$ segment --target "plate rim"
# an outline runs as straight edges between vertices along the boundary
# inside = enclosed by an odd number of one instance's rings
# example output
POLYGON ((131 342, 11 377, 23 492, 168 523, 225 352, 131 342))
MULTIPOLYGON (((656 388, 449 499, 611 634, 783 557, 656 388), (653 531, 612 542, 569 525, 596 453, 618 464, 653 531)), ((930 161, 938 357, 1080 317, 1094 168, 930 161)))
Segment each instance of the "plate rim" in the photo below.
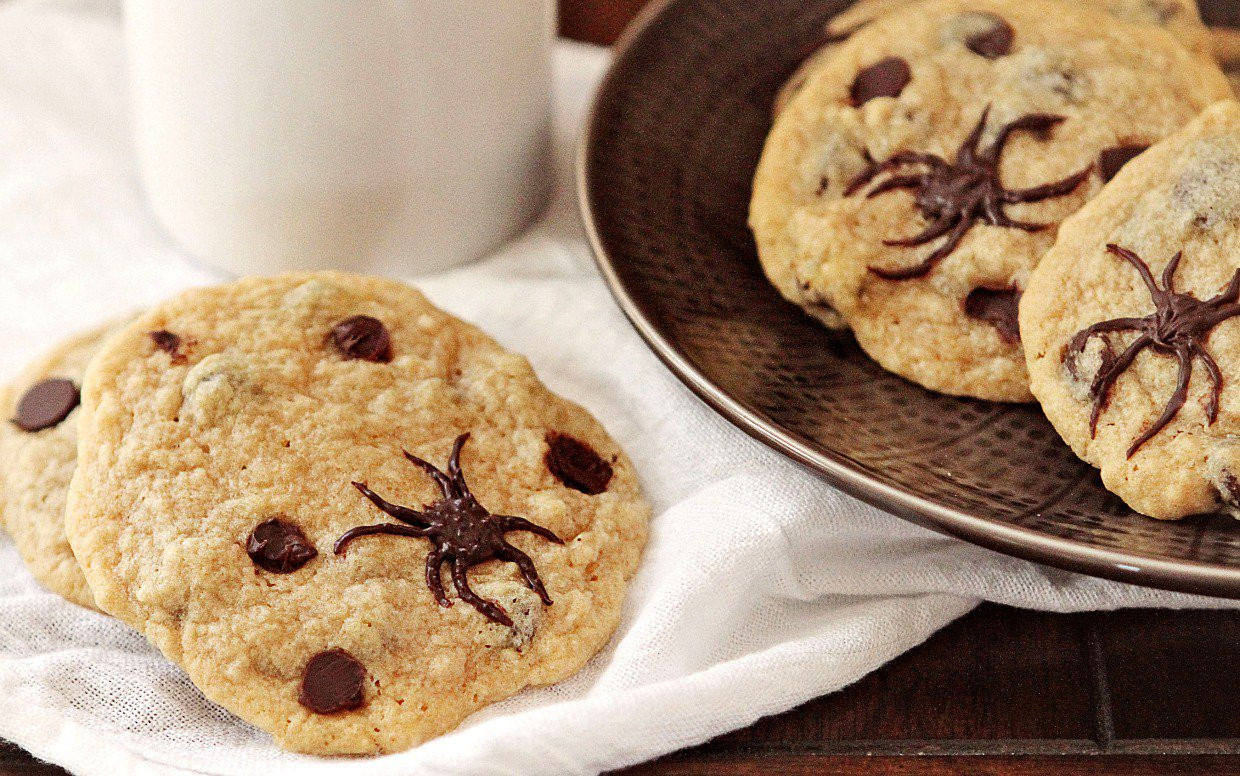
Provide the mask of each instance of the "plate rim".
POLYGON ((613 57, 592 99, 576 154, 574 174, 579 213, 596 264, 618 306, 646 344, 681 383, 719 415, 746 434, 817 475, 849 495, 897 517, 1002 554, 1064 570, 1125 583, 1191 594, 1240 599, 1240 567, 1197 561, 1171 561, 1134 552, 1106 549, 1081 541, 1048 534, 946 506, 902 488, 877 481, 840 455, 817 452, 749 409, 704 375, 680 348, 668 340, 644 314, 615 269, 615 260, 602 244, 593 202, 597 190, 587 171, 603 127, 600 114, 622 69, 629 63, 634 51, 651 33, 655 21, 670 18, 677 6, 688 0, 654 0, 643 8, 613 46, 613 57))

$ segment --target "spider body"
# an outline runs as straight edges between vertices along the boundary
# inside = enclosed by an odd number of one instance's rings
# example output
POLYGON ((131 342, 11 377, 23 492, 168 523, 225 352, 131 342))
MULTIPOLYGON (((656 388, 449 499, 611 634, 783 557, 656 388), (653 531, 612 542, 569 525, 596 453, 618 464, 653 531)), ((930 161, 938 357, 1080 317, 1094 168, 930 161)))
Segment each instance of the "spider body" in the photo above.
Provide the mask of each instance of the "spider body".
POLYGON ((1090 391, 1093 401, 1090 418, 1091 438, 1095 437, 1099 418, 1107 406, 1116 381, 1133 364, 1140 353, 1147 349, 1163 356, 1176 358, 1178 363, 1177 385, 1159 418, 1134 440, 1127 452, 1128 459, 1173 420, 1185 404, 1195 363, 1200 361, 1210 380, 1211 390, 1206 409, 1208 423, 1213 424, 1217 419, 1224 378, 1217 363, 1206 347, 1206 342, 1213 329, 1226 320, 1240 315, 1240 268, 1234 273, 1226 289, 1210 299, 1204 300, 1175 290, 1175 275, 1183 254, 1178 252, 1163 270, 1161 289, 1148 264, 1133 252, 1114 244, 1108 244, 1108 252, 1125 260, 1137 270, 1155 306, 1155 312, 1141 318, 1118 318, 1094 324, 1079 332, 1069 341, 1065 360, 1070 371, 1074 371, 1076 361, 1093 337, 1133 331, 1139 336, 1116 356, 1107 340, 1102 365, 1091 382, 1090 391))
POLYGON ((502 607, 478 595, 469 585, 468 568, 495 558, 516 564, 527 585, 549 606, 552 602, 532 560, 527 554, 506 541, 505 534, 512 531, 526 531, 558 544, 564 543, 552 531, 517 516, 491 514, 471 493, 460 467, 460 453, 470 434, 464 433, 455 440, 446 473, 424 460, 405 451, 405 458, 429 474, 440 489, 443 498, 418 510, 388 502, 360 481, 351 483, 380 510, 402 522, 359 526, 349 530, 336 541, 333 551, 340 556, 350 542, 361 537, 383 534, 427 539, 433 544, 425 563, 425 582, 440 606, 453 606, 442 585, 441 566, 449 563, 457 595, 489 619, 507 626, 514 624, 502 607))
POLYGON ((1018 131, 1046 132, 1064 121, 1064 117, 1044 114, 1029 114, 1002 127, 993 142, 984 148, 981 142, 992 110, 988 107, 951 162, 932 153, 900 152, 880 164, 867 157, 868 167, 849 184, 845 191, 846 197, 855 194, 883 175, 891 174, 866 193, 869 199, 899 189, 913 191, 915 205, 928 224, 921 233, 908 238, 885 240, 884 245, 896 247, 916 247, 943 238, 940 245, 920 263, 906 268, 892 269, 870 266, 870 271, 887 280, 905 280, 924 277, 944 258, 954 252, 970 229, 979 221, 990 225, 1033 232, 1047 228, 1050 224, 1029 223, 1010 218, 1005 211, 1006 206, 1019 203, 1034 203, 1069 194, 1088 178, 1093 169, 1093 165, 1060 181, 1026 189, 1006 189, 1001 180, 1000 163, 1003 152, 1012 135, 1018 131))

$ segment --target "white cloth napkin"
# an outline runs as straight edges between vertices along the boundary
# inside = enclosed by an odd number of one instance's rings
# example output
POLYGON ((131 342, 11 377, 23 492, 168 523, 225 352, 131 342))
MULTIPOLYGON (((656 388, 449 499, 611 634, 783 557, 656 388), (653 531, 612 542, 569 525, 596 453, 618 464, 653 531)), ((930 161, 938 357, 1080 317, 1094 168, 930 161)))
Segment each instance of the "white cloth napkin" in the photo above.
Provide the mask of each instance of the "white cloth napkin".
MULTIPOLYGON (((457 731, 404 754, 368 760, 328 760, 283 753, 263 734, 203 699, 182 673, 127 627, 47 594, 26 574, 8 538, 0 539, 0 735, 79 774, 472 774, 591 774, 682 748, 850 684, 985 600, 1057 611, 1143 606, 1208 607, 1227 603, 1114 584, 1038 567, 927 532, 849 498, 740 433, 691 396, 650 354, 611 301, 593 265, 578 224, 568 167, 584 109, 608 57, 603 50, 563 43, 557 57, 561 179, 557 201, 539 225, 492 260, 419 283, 439 305, 485 328, 508 347, 527 354, 550 388, 587 406, 631 454, 655 509, 650 545, 631 590, 617 638, 581 674, 553 687, 523 694, 473 716, 457 731)), ((0 6, 0 343, 0 379, 12 376, 24 362, 68 333, 190 286, 222 279, 171 247, 142 206, 127 143, 122 52, 117 16, 109 2, 11 0, 0 6)))

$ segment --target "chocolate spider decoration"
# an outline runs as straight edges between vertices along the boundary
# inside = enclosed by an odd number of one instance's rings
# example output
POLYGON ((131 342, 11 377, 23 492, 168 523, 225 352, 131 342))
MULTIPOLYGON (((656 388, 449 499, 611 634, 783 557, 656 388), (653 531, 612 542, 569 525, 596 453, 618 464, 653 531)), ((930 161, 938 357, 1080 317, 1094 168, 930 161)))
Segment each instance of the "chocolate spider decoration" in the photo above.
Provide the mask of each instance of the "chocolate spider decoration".
POLYGON ((440 572, 442 563, 450 563, 452 579, 459 596, 490 620, 511 627, 514 623, 500 606, 476 594, 470 587, 467 576, 468 568, 491 559, 510 561, 518 567, 527 585, 549 606, 552 602, 530 557, 504 539, 509 531, 527 531, 561 545, 563 541, 549 530, 520 517, 492 514, 477 501, 470 491, 460 467, 460 452, 471 434, 465 433, 456 438, 449 460, 446 474, 430 463, 406 451, 402 451, 408 460, 428 473, 440 488, 443 497, 420 511, 388 502, 369 489, 365 483, 353 482, 353 486, 381 510, 405 524, 385 523, 355 527, 341 536, 334 545, 334 553, 343 554, 348 544, 357 538, 379 534, 425 538, 434 546, 426 557, 425 573, 426 583, 440 605, 444 607, 453 606, 443 588, 440 572))
POLYGON ((895 270, 870 266, 870 271, 887 280, 905 280, 924 277, 944 258, 953 252, 976 222, 1035 233, 1051 225, 1012 220, 1005 212, 1006 205, 1039 202, 1071 193, 1090 176, 1093 165, 1060 181, 1026 189, 1007 190, 1001 181, 1000 163, 1003 151, 1012 134, 1017 131, 1046 132, 1064 121, 1065 117, 1045 114, 1029 114, 1002 127, 993 143, 984 148, 979 147, 992 108, 987 107, 978 123, 958 151, 954 163, 930 153, 900 152, 880 164, 867 156, 868 168, 851 181, 845 192, 846 197, 855 194, 882 174, 911 166, 922 166, 924 171, 893 175, 875 186, 866 196, 872 198, 897 189, 907 189, 915 192, 915 205, 930 223, 921 233, 909 238, 884 241, 884 245, 896 247, 916 247, 946 236, 942 244, 919 264, 895 270))
POLYGON ((1182 251, 1173 257, 1162 273, 1162 289, 1158 285, 1147 263, 1134 252, 1110 243, 1107 251, 1125 260, 1136 269, 1148 290, 1155 307, 1155 312, 1142 318, 1119 318, 1094 324, 1076 334, 1069 343, 1065 357, 1069 370, 1075 373, 1075 361, 1083 352, 1091 338, 1113 333, 1134 332, 1139 335, 1123 352, 1115 356, 1108 341, 1102 365, 1089 387, 1093 402, 1090 419, 1091 438, 1095 436, 1099 417, 1106 407, 1117 379, 1132 365, 1139 354, 1147 348, 1160 355, 1176 357, 1179 366, 1177 386, 1168 401, 1161 416, 1133 442, 1127 452, 1128 459, 1172 421, 1185 404, 1195 361, 1201 361, 1211 381, 1212 389, 1207 408, 1208 423, 1212 424, 1217 420, 1223 380, 1219 366, 1204 345, 1213 329, 1226 320, 1240 315, 1240 269, 1236 270, 1227 288, 1213 298, 1203 301, 1187 293, 1175 291, 1175 273, 1182 257, 1182 251))

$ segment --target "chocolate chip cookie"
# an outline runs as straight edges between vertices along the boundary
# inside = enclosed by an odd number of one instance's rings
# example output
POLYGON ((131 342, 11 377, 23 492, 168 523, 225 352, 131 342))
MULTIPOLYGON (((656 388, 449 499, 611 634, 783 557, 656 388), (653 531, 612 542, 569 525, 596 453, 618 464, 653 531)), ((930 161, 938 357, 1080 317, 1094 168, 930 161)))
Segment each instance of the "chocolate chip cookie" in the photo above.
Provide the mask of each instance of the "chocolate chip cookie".
POLYGON ((781 293, 821 319, 837 315, 853 329, 862 348, 885 368, 935 391, 990 400, 1027 401, 1032 398, 1015 320, 1017 303, 1032 269, 1054 242, 1057 225, 1099 191, 1119 159, 1174 132, 1212 102, 1232 94, 1219 68, 1189 53, 1165 31, 1125 24, 1096 11, 1046 0, 930 0, 884 15, 851 36, 813 76, 774 123, 756 175, 750 217, 765 273, 781 293))
MULTIPOLYGON (((1084 5, 1094 7, 1128 23, 1139 25, 1149 25, 1165 29, 1196 54, 1209 60, 1212 56, 1210 34, 1201 18, 1199 9, 1195 0, 1083 0, 1084 5)), ((866 25, 885 14, 902 8, 916 0, 860 0, 828 21, 813 52, 781 88, 774 103, 774 110, 777 114, 808 79, 811 72, 826 61, 835 46, 866 25)), ((977 45, 984 47, 1002 44, 1008 34, 1004 27, 981 27, 978 31, 977 45)))
POLYGON ((4 523, 28 569, 44 587, 83 607, 94 608, 94 599, 66 538, 64 527, 66 498, 77 455, 77 409, 79 402, 79 388, 87 363, 108 336, 121 328, 122 323, 113 323, 82 334, 63 343, 32 364, 14 382, 0 393, 0 410, 7 421, 0 425, 0 491, 4 523))
POLYGON ((111 340, 92 363, 83 383, 78 467, 70 492, 66 532, 102 609, 141 630, 213 700, 271 734, 286 748, 325 755, 398 751, 452 729, 474 711, 529 687, 551 684, 578 671, 607 641, 617 624, 622 597, 644 545, 648 513, 629 459, 588 412, 546 390, 523 357, 505 351, 481 331, 433 307, 418 291, 398 282, 330 272, 247 279, 225 286, 194 290, 152 309, 111 340))
POLYGON ((1131 161, 1099 196, 1062 225, 1057 243, 1033 274, 1021 304, 1020 319, 1034 392, 1055 428, 1080 457, 1101 469, 1103 483, 1136 510, 1156 518, 1175 519, 1224 507, 1240 514, 1240 170, 1240 104, 1230 100, 1212 107, 1190 126, 1131 161))

